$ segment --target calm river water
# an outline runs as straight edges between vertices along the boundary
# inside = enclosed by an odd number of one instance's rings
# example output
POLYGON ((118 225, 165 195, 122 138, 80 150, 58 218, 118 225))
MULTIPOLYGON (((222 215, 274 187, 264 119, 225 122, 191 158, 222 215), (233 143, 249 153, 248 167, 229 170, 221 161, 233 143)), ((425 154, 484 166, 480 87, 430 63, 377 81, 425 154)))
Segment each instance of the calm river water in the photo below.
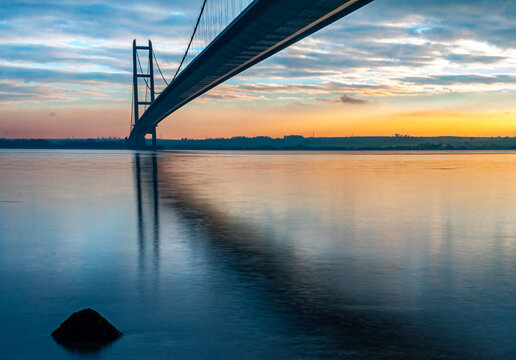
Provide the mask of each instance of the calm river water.
POLYGON ((197 152, 51 151, 1 150, 0 155, 0 355, 2 359, 56 359, 79 358, 126 359, 516 359, 516 153, 377 153, 197 152), (96 309, 124 333, 120 339, 96 352, 74 352, 57 345, 49 334, 74 311, 89 307, 96 309))

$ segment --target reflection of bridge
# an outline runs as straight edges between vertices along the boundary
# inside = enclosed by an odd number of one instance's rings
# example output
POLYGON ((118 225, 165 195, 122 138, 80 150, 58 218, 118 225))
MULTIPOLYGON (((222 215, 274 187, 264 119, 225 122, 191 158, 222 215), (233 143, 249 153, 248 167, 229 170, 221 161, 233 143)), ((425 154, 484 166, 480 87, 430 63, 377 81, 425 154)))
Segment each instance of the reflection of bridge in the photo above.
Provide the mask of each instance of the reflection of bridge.
MULTIPOLYGON (((129 139, 131 145, 143 145, 145 136, 152 133, 155 144, 155 128, 159 122, 184 105, 212 88, 303 38, 315 32, 372 1, 373 0, 254 0, 225 27, 172 81, 154 100, 154 85, 152 63, 152 46, 142 47, 133 46, 133 67, 134 111, 134 124, 129 139), (138 74, 136 63, 136 53, 138 49, 149 50, 150 70, 148 74, 138 74), (138 102, 138 78, 144 78, 151 93, 150 102, 138 102), (138 105, 148 106, 142 116, 138 117, 138 105)), ((202 15, 207 1, 204 1, 199 20, 202 15)), ((196 27, 192 39, 195 35, 196 27)))
MULTIPOLYGON (((203 260, 209 259, 218 267, 232 271, 227 281, 239 283, 230 292, 236 291, 237 296, 242 295, 236 289, 249 289, 245 294, 262 300, 269 317, 274 317, 287 324, 295 326, 298 331, 314 339, 320 348, 329 347, 355 352, 359 358, 375 359, 426 358, 465 358, 462 349, 439 333, 433 333, 420 325, 420 320, 412 315, 378 301, 374 288, 384 287, 382 283, 362 282, 368 277, 363 277, 376 262, 369 258, 356 259, 354 254, 336 268, 326 261, 321 263, 318 258, 322 253, 309 251, 310 256, 303 256, 303 252, 291 244, 297 241, 275 231, 264 231, 270 224, 262 223, 258 226, 249 221, 251 212, 241 216, 231 215, 224 206, 199 194, 198 187, 206 181, 199 182, 199 173, 186 170, 180 165, 184 154, 142 153, 135 153, 135 197, 137 201, 137 219, 140 272, 148 271, 160 279, 160 257, 176 248, 170 246, 160 249, 166 243, 181 242, 162 226, 172 220, 174 229, 185 236, 187 245, 196 247, 201 243, 203 260), (357 286, 370 288, 357 297, 357 286), (161 242, 161 229, 165 233, 161 242)), ((394 303, 404 303, 402 293, 394 303)))

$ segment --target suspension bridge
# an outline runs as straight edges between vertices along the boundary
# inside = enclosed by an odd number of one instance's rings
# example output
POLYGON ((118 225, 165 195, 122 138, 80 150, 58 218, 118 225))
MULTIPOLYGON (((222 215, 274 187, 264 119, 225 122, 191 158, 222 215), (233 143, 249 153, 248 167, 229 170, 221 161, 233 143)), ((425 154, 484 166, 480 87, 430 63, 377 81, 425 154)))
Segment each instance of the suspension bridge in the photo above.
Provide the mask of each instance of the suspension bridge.
POLYGON ((139 147, 145 145, 145 135, 152 135, 152 145, 156 147, 156 126, 169 115, 199 96, 223 82, 296 42, 366 5, 372 0, 202 0, 201 8, 186 50, 172 79, 168 81, 161 70, 150 41, 145 45, 139 45, 133 40, 133 95, 131 121, 131 130, 128 140, 130 146, 139 147), (154 63, 166 87, 160 92, 155 92, 154 63), (142 50, 148 52, 146 71, 144 71, 139 54, 142 50), (141 94, 145 88, 145 98, 140 102, 141 94))

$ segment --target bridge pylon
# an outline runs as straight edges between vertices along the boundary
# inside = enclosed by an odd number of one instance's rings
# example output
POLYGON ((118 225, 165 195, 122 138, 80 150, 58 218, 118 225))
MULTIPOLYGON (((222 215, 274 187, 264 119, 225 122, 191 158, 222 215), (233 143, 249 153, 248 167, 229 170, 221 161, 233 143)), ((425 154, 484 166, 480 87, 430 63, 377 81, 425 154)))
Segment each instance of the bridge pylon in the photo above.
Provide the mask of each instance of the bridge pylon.
MULTIPOLYGON (((148 46, 137 45, 135 38, 133 41, 133 96, 132 103, 133 112, 131 122, 131 130, 140 120, 139 106, 149 106, 154 102, 155 98, 153 56, 152 41, 148 40, 148 46), (138 52, 139 50, 148 52, 147 72, 144 72, 138 52), (140 101, 139 89, 140 79, 143 79, 145 86, 145 97, 144 101, 140 101), (147 94, 150 93, 150 99, 147 101, 147 94)), ((138 137, 130 136, 128 139, 129 146, 134 147, 145 147, 145 134, 138 137)), ((152 146, 156 148, 156 125, 149 130, 148 134, 152 135, 152 146)))

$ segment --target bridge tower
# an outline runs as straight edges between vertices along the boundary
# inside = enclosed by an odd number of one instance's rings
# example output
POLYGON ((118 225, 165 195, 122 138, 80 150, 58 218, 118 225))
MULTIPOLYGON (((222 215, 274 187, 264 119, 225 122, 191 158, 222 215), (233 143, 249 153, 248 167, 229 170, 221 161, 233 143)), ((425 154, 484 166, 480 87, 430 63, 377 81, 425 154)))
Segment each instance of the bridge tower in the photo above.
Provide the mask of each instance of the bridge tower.
MULTIPOLYGON (((153 57, 153 52, 151 39, 148 42, 148 46, 140 46, 136 44, 136 38, 133 41, 133 109, 134 117, 132 126, 134 127, 140 120, 139 111, 139 105, 149 106, 154 102, 155 98, 154 80, 153 57), (146 97, 144 101, 140 101, 138 89, 139 82, 139 78, 143 79, 146 87, 146 95, 148 89, 150 92, 150 101, 147 101, 146 97), (137 50, 148 51, 148 72, 144 72, 137 50), (139 67, 140 71, 137 71, 139 67)), ((140 147, 145 146, 145 135, 136 139, 132 146, 140 147)), ((149 133, 152 135, 152 146, 156 148, 156 129, 155 125, 149 133)))

